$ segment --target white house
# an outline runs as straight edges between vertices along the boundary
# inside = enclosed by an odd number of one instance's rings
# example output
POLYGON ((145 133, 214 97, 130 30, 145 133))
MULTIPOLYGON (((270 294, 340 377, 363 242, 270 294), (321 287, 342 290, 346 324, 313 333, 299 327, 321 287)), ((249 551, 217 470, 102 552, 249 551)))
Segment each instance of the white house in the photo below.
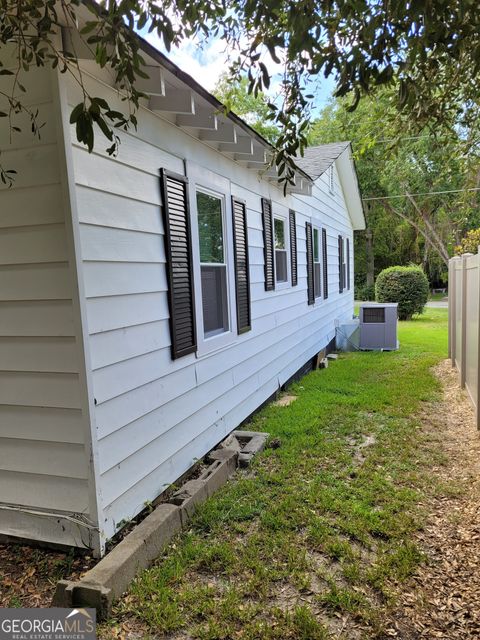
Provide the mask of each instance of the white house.
MULTIPOLYGON (((273 170, 264 171, 271 149, 265 141, 234 114, 224 116, 216 99, 147 43, 141 43, 151 76, 142 89, 151 96, 140 107, 138 130, 121 134, 120 154, 115 159, 104 153, 101 134, 91 155, 78 143, 68 121, 72 106, 80 102, 79 87, 72 74, 38 68, 22 75, 28 102, 47 122, 38 141, 24 128, 10 140, 7 118, 0 118, 0 144, 2 163, 19 171, 13 187, 0 189, 0 534, 39 541, 90 548, 97 555, 103 554, 106 540, 243 421, 334 338, 336 321, 348 321, 353 315, 353 230, 364 228, 364 217, 349 143, 311 148, 297 163, 296 185, 285 196, 273 170)), ((94 95, 105 96, 113 107, 124 108, 112 78, 86 58, 81 64, 84 80, 94 95)), ((1 88, 8 88, 10 77, 1 75, 1 88)), ((63 30, 65 47, 73 35, 63 30)))

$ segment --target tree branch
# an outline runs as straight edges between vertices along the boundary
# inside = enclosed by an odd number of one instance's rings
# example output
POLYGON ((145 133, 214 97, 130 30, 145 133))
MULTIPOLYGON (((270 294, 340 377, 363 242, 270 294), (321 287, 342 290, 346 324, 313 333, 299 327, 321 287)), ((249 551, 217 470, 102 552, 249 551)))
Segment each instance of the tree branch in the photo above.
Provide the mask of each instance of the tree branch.
POLYGON ((440 256, 443 262, 448 266, 448 261, 449 257, 443 244, 440 239, 440 244, 433 238, 429 237, 423 228, 413 220, 400 211, 396 209, 390 204, 388 200, 382 200, 381 201, 384 205, 387 210, 401 218, 413 227, 419 233, 424 237, 425 241, 431 245, 437 252, 440 256))
MULTIPOLYGON (((435 229, 428 218, 425 214, 420 208, 412 196, 407 192, 406 193, 407 197, 413 206, 415 210, 424 223, 428 229, 432 237, 435 241, 435 246, 440 250, 439 252, 446 265, 448 265, 449 257, 448 252, 443 242, 435 229)), ((423 237, 426 237, 425 233, 423 237)), ((428 240, 431 242, 431 239, 428 240)))

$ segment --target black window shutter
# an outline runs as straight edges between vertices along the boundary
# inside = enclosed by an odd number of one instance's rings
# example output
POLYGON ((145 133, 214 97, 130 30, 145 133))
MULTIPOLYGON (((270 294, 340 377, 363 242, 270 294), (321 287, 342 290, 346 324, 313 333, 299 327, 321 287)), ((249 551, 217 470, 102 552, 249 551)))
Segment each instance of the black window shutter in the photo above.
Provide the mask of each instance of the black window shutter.
POLYGON ((350 290, 350 242, 348 237, 346 240, 346 262, 347 282, 347 289, 350 290))
POLYGON ((308 304, 311 305, 315 303, 314 278, 313 249, 313 241, 312 224, 308 222, 306 224, 306 243, 307 265, 307 284, 308 304))
POLYGON ((234 250, 236 293, 237 329, 239 334, 243 333, 251 329, 250 282, 249 273, 248 236, 246 206, 244 201, 232 197, 233 232, 234 238, 234 250))
POLYGON ((292 286, 296 286, 298 283, 298 272, 297 249, 296 224, 296 215, 295 211, 291 210, 289 212, 289 226, 290 242, 291 264, 291 282, 292 286))
POLYGON ((323 272, 323 284, 324 298, 327 299, 328 297, 328 266, 327 243, 327 236, 326 229, 322 229, 322 250, 323 272))
POLYGON ((168 293, 170 317, 171 347, 172 358, 175 359, 196 351, 197 345, 196 340, 195 304, 189 202, 187 185, 188 181, 186 177, 161 169, 161 184, 167 265, 168 293))
POLYGON ((262 198, 263 237, 264 239, 264 259, 265 281, 265 291, 275 290, 274 254, 274 246, 273 227, 272 208, 270 200, 262 198))
POLYGON ((344 280, 343 265, 343 239, 340 234, 338 237, 338 248, 339 270, 339 293, 343 292, 344 285, 343 284, 344 280))

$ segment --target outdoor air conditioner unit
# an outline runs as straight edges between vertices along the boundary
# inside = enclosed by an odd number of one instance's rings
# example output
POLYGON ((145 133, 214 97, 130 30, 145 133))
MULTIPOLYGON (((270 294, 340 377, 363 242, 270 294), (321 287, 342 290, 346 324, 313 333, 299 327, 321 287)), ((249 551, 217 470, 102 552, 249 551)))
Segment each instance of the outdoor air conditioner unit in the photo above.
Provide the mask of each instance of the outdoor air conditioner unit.
POLYGON ((360 329, 359 348, 362 350, 393 350, 398 349, 397 330, 398 316, 397 303, 365 303, 360 306, 360 329))

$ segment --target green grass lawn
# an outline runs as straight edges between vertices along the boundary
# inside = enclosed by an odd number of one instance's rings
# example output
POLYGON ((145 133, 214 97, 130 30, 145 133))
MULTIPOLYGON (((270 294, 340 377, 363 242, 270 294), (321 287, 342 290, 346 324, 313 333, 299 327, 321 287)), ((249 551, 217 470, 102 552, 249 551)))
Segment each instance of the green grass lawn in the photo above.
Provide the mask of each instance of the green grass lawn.
POLYGON ((429 300, 434 301, 441 301, 448 297, 448 294, 444 293, 433 293, 435 294, 430 293, 429 298, 429 300))
POLYGON ((384 614, 392 604, 392 585, 405 579, 423 558, 413 542, 413 532, 421 526, 423 514, 418 504, 424 492, 432 490, 431 463, 440 464, 442 456, 421 429, 415 413, 423 401, 435 401, 440 387, 429 369, 447 354, 447 310, 429 308, 422 317, 400 324, 400 351, 389 353, 345 353, 326 370, 312 372, 288 390, 299 398, 287 407, 268 406, 258 414, 248 428, 265 431, 281 441, 280 449, 267 449, 247 472, 241 473, 198 511, 189 529, 176 538, 153 568, 143 573, 132 586, 129 594, 117 607, 113 618, 102 630, 102 637, 108 637, 120 622, 143 628, 143 637, 177 633, 200 639, 246 638, 251 640, 291 638, 309 640, 344 637, 340 622, 344 620, 368 630, 367 638, 380 636, 384 614))

